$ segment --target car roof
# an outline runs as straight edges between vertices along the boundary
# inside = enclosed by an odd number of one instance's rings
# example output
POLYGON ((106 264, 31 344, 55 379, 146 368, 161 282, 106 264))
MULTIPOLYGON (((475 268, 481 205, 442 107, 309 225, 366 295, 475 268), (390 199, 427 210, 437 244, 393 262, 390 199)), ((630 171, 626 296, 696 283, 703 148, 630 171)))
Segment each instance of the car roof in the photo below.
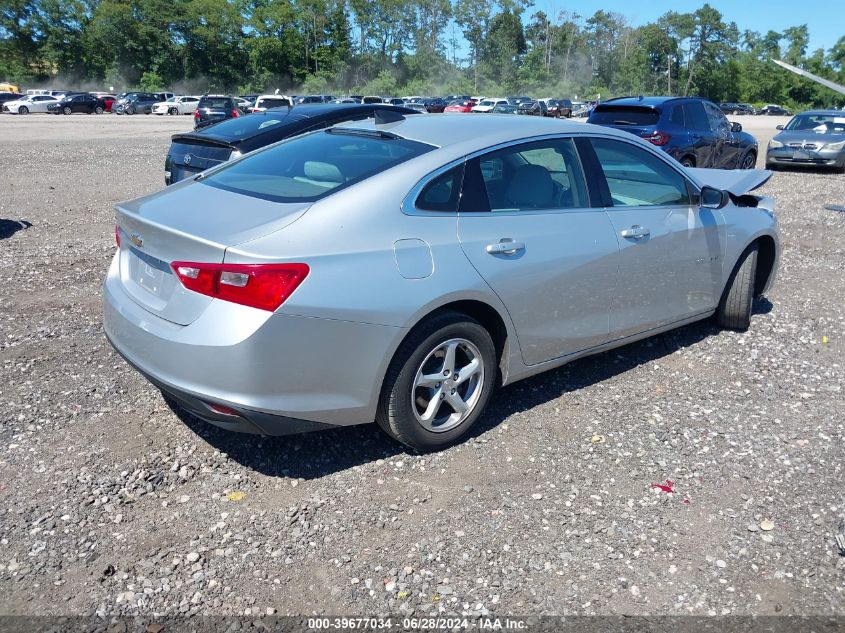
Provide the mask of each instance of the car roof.
POLYGON ((620 97, 608 100, 598 104, 602 106, 607 105, 618 105, 652 107, 658 106, 668 102, 683 99, 693 99, 697 100, 702 98, 696 97, 638 96, 628 96, 624 97, 620 97))
POLYGON ((591 132, 628 138, 628 133, 600 126, 543 117, 517 117, 493 114, 481 116, 445 116, 438 114, 410 116, 395 123, 376 125, 374 120, 344 123, 337 127, 367 130, 375 130, 392 133, 404 138, 439 147, 462 144, 476 145, 480 149, 522 138, 552 134, 561 134, 591 132))
POLYGON ((804 111, 797 113, 800 115, 804 114, 817 115, 845 116, 841 110, 825 109, 820 109, 816 110, 810 110, 804 111))
MULTIPOLYGON (((403 112, 401 107, 378 103, 374 104, 342 103, 337 104, 327 103, 319 104, 301 104, 291 107, 283 106, 249 114, 248 117, 262 117, 270 119, 283 119, 283 124, 290 124, 307 119, 317 120, 328 115, 353 115, 358 112, 369 113, 375 106, 389 111, 403 112)), ((172 138, 183 137, 202 137, 229 142, 242 141, 276 129, 276 127, 263 129, 257 129, 249 134, 236 137, 221 133, 226 131, 228 127, 225 121, 207 128, 173 136, 172 138)), ((415 117, 420 115, 414 113, 415 117)))

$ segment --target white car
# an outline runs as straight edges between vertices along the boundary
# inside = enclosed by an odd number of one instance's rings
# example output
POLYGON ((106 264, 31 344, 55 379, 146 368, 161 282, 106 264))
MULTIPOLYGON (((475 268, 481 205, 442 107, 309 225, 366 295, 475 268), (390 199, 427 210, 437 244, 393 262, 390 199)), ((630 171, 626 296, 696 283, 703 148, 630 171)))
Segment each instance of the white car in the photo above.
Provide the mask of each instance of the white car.
POLYGON ((178 115, 193 114, 197 107, 199 101, 199 97, 193 96, 175 96, 161 102, 155 103, 152 108, 152 113, 159 115, 167 114, 172 115, 178 115))
POLYGON ((47 105, 58 102, 57 98, 47 95, 28 95, 20 99, 13 101, 9 101, 3 104, 2 111, 17 114, 44 113, 48 112, 47 105))
POLYGON ((249 107, 249 112, 261 112, 271 108, 283 107, 292 105, 293 101, 289 96, 277 94, 258 95, 253 105, 249 107))
POLYGON ((478 103, 478 104, 471 109, 471 112, 476 112, 487 113, 491 111, 498 105, 507 105, 508 103, 507 99, 501 98, 486 98, 478 103))

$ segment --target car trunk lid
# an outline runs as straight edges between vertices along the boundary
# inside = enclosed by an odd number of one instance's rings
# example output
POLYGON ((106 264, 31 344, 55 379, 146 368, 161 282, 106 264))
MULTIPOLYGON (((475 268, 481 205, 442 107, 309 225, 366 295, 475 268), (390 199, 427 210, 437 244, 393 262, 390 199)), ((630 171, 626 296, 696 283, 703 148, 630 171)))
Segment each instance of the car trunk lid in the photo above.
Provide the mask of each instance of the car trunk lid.
POLYGON ((228 247, 263 236, 280 229, 294 221, 306 211, 311 203, 278 203, 251 198, 244 207, 244 197, 199 183, 185 183, 153 195, 116 205, 120 239, 120 276, 123 287, 132 300, 155 315, 179 325, 187 325, 197 318, 213 299, 185 289, 169 265, 174 261, 222 263, 228 247))
POLYGON ((188 134, 174 136, 166 160, 166 171, 170 171, 170 182, 176 182, 229 160, 235 148, 228 142, 201 138, 188 134))

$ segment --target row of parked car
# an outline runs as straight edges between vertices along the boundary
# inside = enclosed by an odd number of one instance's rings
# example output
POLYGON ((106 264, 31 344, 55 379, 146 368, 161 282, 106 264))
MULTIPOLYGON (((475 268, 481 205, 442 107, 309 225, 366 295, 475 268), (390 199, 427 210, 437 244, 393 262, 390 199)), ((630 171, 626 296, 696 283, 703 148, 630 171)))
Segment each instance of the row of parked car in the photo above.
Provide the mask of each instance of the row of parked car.
POLYGON ((761 108, 757 108, 750 104, 746 103, 724 102, 718 104, 720 109, 726 114, 737 115, 757 115, 780 116, 791 116, 792 112, 787 109, 779 105, 771 104, 766 105, 761 108))

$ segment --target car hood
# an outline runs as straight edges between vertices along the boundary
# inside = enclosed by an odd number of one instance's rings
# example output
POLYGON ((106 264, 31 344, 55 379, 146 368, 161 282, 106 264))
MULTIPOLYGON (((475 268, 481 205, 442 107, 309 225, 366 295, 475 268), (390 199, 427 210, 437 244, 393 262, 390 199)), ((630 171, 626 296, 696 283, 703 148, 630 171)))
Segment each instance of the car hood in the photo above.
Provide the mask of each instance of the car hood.
POLYGON ((811 130, 786 130, 775 136, 774 139, 785 144, 797 142, 826 143, 836 143, 845 140, 845 133, 818 133, 811 130))
POLYGON ((737 197, 754 190, 766 183, 772 176, 772 171, 755 169, 749 170, 732 170, 697 168, 686 168, 687 172, 700 187, 706 185, 729 192, 737 197))

